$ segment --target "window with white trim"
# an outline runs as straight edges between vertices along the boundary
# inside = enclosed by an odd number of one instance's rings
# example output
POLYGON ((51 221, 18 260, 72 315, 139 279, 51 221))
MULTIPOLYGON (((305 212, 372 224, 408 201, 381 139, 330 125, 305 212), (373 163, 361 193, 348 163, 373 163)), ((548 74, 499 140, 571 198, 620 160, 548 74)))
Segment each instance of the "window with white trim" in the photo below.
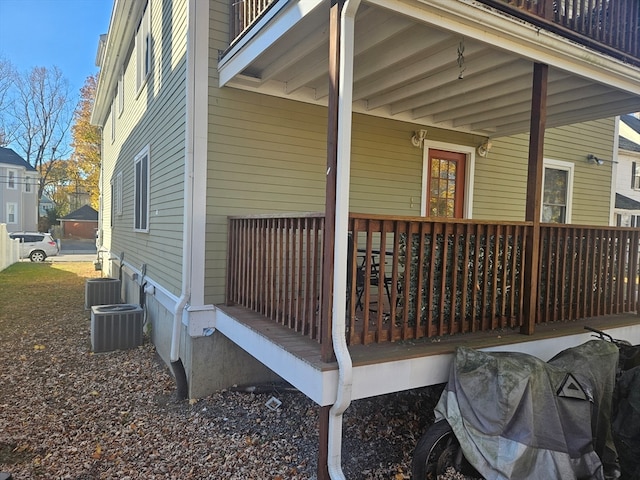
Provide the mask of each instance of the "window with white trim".
POLYGON ((16 203, 7 203, 6 206, 6 214, 7 224, 17 224, 18 212, 18 204, 16 203))
POLYGON ((640 166, 636 162, 632 162, 631 181, 631 188, 636 190, 640 190, 640 166))
POLYGON ((124 107, 124 75, 122 69, 118 79, 117 88, 118 110, 118 117, 122 114, 124 107))
POLYGON ((7 188, 10 189, 15 190, 17 187, 17 172, 16 170, 8 169, 7 172, 7 188))
POLYGON ((150 18, 149 7, 147 3, 142 14, 135 36, 136 64, 136 90, 139 91, 144 84, 151 70, 151 49, 152 41, 150 29, 150 18))
POLYGON ((122 199, 123 179, 122 172, 119 172, 116 177, 115 186, 115 190, 114 194, 115 196, 114 200, 115 204, 115 215, 122 215, 122 199))
POLYGON ((546 223, 571 223, 571 210, 574 170, 574 163, 544 159, 543 183, 541 217, 541 222, 546 223))
POLYGON ((115 141, 115 107, 114 109, 115 98, 111 105, 110 112, 110 139, 112 143, 115 141))
POLYGON ((149 146, 147 146, 134 158, 134 231, 148 232, 149 228, 149 187, 150 183, 149 166, 149 146))
POLYGON ((24 179, 24 192, 27 193, 31 193, 32 191, 32 181, 31 177, 27 176, 25 176, 24 179))

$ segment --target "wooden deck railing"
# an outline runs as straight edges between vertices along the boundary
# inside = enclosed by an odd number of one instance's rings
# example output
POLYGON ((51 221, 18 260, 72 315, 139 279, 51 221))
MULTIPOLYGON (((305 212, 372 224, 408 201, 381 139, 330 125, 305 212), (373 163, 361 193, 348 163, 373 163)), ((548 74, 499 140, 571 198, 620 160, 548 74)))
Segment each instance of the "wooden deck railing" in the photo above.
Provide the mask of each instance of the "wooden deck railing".
POLYGON ((640 2, 636 0, 480 0, 480 1, 501 10, 595 49, 612 55, 635 64, 640 64, 640 2))
MULTIPOLYGON (((524 268, 524 251, 533 226, 527 222, 482 222, 470 220, 443 221, 420 218, 350 214, 346 299, 347 337, 349 344, 368 344, 521 327, 525 321, 523 307, 527 274, 524 268)), ((324 219, 320 213, 296 216, 271 216, 235 217, 229 219, 229 254, 227 285, 227 303, 241 305, 295 331, 320 341, 320 317, 324 219)), ((572 320, 604 315, 637 311, 640 233, 637 229, 544 224, 541 229, 537 323, 572 320)), ((336 291, 333 304, 344 297, 336 291)))
MULTIPOLYGON (((636 0, 480 0, 481 2, 508 13, 595 49, 612 55, 635 64, 640 64, 640 2, 636 0)), ((234 42, 239 37, 273 4, 275 0, 230 0, 230 42, 234 42)))
POLYGON ((540 303, 536 322, 548 322, 562 320, 569 320, 636 311, 639 265, 640 232, 636 229, 622 228, 607 228, 565 225, 552 225, 546 224, 541 227, 541 255, 539 267, 539 291, 540 303))
POLYGON ((227 304, 239 304, 295 331, 320 341, 319 313, 321 289, 322 247, 324 216, 320 214, 308 214, 297 216, 262 215, 246 217, 233 217, 229 219, 229 242, 227 284, 227 304))
POLYGON ((505 223, 466 221, 439 221, 412 218, 400 219, 351 216, 351 230, 358 246, 358 258, 353 259, 351 284, 358 286, 351 290, 352 299, 349 303, 349 340, 351 344, 401 340, 489 330, 507 327, 518 327, 522 324, 523 255, 527 230, 532 227, 526 223, 505 223), (362 271, 360 280, 357 276, 359 265, 362 271))

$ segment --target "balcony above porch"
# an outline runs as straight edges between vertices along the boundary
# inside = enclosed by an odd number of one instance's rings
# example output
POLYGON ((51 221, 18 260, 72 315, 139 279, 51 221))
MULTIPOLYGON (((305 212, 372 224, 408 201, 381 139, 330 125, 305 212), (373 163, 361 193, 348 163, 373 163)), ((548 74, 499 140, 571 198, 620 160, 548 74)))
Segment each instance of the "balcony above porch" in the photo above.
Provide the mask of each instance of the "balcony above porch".
MULTIPOLYGON (((556 127, 640 110, 639 4, 634 0, 579 2, 574 0, 527 2, 520 0, 430 0, 405 2, 370 0, 360 4, 355 19, 354 75, 348 81, 353 82, 353 108, 355 112, 494 137, 526 132, 529 128, 533 63, 543 63, 550 66, 548 90, 547 127, 556 127)), ((329 1, 318 0, 251 2, 233 3, 244 10, 232 10, 232 42, 219 61, 220 84, 326 106, 329 93, 329 1)))

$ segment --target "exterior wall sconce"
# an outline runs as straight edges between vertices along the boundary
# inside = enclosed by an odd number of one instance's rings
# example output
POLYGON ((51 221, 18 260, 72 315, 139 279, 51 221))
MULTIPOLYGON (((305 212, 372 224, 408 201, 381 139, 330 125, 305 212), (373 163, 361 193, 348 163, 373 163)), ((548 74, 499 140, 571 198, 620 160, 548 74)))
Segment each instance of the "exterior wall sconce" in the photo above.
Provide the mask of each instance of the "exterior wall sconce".
POLYGON ((414 146, 418 148, 422 148, 423 146, 424 141, 427 135, 427 130, 419 130, 414 132, 411 141, 413 145, 414 146))
POLYGON ((605 161, 601 159, 600 159, 593 154, 588 154, 587 156, 587 160, 588 162, 592 162, 599 166, 603 165, 605 161))
POLYGON ((488 153, 491 149, 492 145, 491 141, 487 140, 486 141, 479 145, 476 150, 479 156, 484 157, 486 157, 488 153))

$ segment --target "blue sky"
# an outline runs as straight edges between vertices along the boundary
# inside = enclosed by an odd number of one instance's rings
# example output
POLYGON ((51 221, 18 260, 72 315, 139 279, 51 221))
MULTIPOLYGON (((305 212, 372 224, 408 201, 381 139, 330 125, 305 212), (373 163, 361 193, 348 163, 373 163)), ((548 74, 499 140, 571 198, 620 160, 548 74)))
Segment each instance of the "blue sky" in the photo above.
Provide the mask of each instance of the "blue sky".
POLYGON ((36 66, 48 68, 58 66, 69 82, 71 95, 77 98, 86 78, 98 71, 95 61, 100 33, 107 33, 114 0, 0 0, 0 57, 11 62, 21 73, 36 66))

